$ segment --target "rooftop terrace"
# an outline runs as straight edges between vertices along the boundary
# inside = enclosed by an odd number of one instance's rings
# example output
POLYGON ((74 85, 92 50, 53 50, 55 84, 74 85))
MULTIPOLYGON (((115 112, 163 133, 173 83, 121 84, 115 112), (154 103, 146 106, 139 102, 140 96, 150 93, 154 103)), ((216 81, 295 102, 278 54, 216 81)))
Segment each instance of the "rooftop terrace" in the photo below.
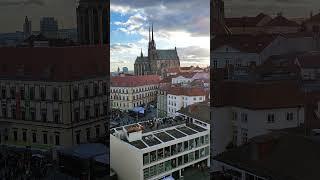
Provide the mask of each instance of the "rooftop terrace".
POLYGON ((186 120, 183 117, 177 116, 175 118, 169 117, 160 119, 156 119, 137 123, 121 127, 118 127, 110 130, 111 134, 139 149, 143 149, 145 148, 154 146, 159 144, 168 142, 185 137, 191 135, 206 131, 206 129, 186 120), (128 137, 131 133, 135 134, 134 140, 129 141, 128 137))

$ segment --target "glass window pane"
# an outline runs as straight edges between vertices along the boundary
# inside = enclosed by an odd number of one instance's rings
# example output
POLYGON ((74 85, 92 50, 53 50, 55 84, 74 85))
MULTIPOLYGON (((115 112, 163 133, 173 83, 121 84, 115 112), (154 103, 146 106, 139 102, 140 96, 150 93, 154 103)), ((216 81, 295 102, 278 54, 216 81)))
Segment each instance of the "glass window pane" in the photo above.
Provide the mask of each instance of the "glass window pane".
POLYGON ((171 148, 171 155, 175 155, 177 153, 176 146, 177 145, 172 145, 171 148))
POLYGON ((170 146, 166 147, 165 146, 165 151, 164 152, 165 158, 170 156, 170 146))
POLYGON ((145 153, 143 156, 143 163, 144 165, 149 163, 149 153, 145 153))
POLYGON ((184 154, 184 159, 183 163, 185 164, 188 163, 188 154, 186 154, 185 156, 184 154))
POLYGON ((150 162, 152 162, 156 161, 156 151, 152 151, 150 154, 150 162))
POLYGON ((147 179, 149 176, 149 168, 147 168, 143 170, 144 174, 144 179, 147 179))
POLYGON ((157 153, 158 157, 158 160, 163 158, 163 148, 160 149, 156 151, 159 153, 157 153))

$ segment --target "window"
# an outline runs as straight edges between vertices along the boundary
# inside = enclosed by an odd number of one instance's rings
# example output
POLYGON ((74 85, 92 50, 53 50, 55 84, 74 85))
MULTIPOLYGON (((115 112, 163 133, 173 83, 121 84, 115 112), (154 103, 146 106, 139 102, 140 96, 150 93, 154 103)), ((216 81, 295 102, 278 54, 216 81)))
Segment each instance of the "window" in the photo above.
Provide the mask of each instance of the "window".
POLYGON ((243 123, 247 123, 248 119, 248 115, 245 113, 241 113, 241 120, 243 123))
POLYGON ((11 108, 11 117, 12 119, 16 119, 16 108, 17 107, 13 106, 11 108))
POLYGON ((59 123, 60 121, 60 112, 57 110, 55 110, 54 113, 54 121, 55 123, 59 123))
POLYGON ((100 115, 99 110, 99 104, 96 104, 94 108, 95 108, 95 117, 99 117, 99 113, 100 115))
POLYGON ((217 60, 213 60, 213 67, 216 68, 218 67, 218 61, 217 60))
POLYGON ((32 135, 32 142, 35 143, 37 142, 37 137, 35 132, 33 132, 32 135))
POLYGON ((184 144, 184 149, 187 150, 188 150, 188 141, 185 141, 184 144))
POLYGON ((32 100, 34 99, 35 93, 34 87, 30 87, 29 90, 29 99, 32 100))
POLYGON ((150 151, 150 163, 153 162, 157 161, 156 160, 156 151, 152 151, 151 153, 150 151))
POLYGON ((24 87, 21 87, 20 90, 20 96, 21 100, 24 100, 25 98, 25 92, 24 87))
POLYGON ((107 95, 107 87, 106 83, 103 83, 103 94, 106 95, 107 95))
POLYGON ((46 133, 44 133, 43 136, 43 144, 47 144, 48 143, 48 139, 46 138, 48 138, 46 133))
POLYGON ((166 147, 165 148, 164 152, 165 158, 170 156, 170 146, 166 147))
POLYGON ((35 121, 36 120, 35 109, 30 109, 30 120, 35 121))
POLYGON ((149 164, 149 153, 144 153, 143 156, 143 163, 144 165, 149 164))
POLYGON ((60 145, 60 137, 57 133, 55 136, 55 145, 58 145, 56 146, 60 145))
POLYGON ((79 98, 79 92, 77 87, 74 87, 73 90, 73 99, 76 100, 79 98))
POLYGON ((86 120, 89 120, 90 118, 90 106, 86 106, 85 115, 86 120))
POLYGON ((41 112, 41 121, 46 122, 47 120, 47 110, 46 109, 42 109, 41 112))
POLYGON ((182 157, 184 157, 183 160, 184 158, 183 162, 184 164, 188 163, 188 154, 186 154, 182 157))
POLYGON ((171 155, 175 155, 177 153, 177 149, 175 144, 171 146, 171 155))
POLYGON ((80 117, 79 110, 78 108, 74 110, 74 120, 75 122, 79 122, 80 121, 80 117))
POLYGON ((237 112, 233 112, 233 117, 231 118, 235 121, 237 121, 237 116, 238 116, 237 112))
POLYGON ((94 96, 97 96, 99 92, 99 88, 98 84, 94 84, 94 96))
POLYGON ((2 107, 2 116, 3 118, 7 118, 7 108, 5 104, 3 104, 2 107))
POLYGON ((242 128, 241 130, 242 142, 243 144, 247 142, 248 140, 248 129, 246 129, 242 128))
POLYGON ((40 90, 40 96, 41 100, 45 100, 46 98, 46 92, 45 87, 41 87, 40 90))
POLYGON ((273 114, 268 114, 268 123, 274 123, 275 121, 275 115, 273 114))
POLYGON ((100 126, 96 126, 96 137, 97 139, 100 135, 100 126))
POLYGON ((23 131, 22 136, 23 141, 26 142, 27 140, 27 132, 25 131, 23 131))
POLYGON ((193 100, 196 101, 196 97, 194 97, 193 100))
POLYGON ((80 144, 80 133, 79 131, 76 135, 76 144, 80 144))
POLYGON ((86 136, 88 142, 90 139, 90 128, 87 128, 86 131, 86 136))
POLYGON ((11 99, 15 99, 15 87, 11 87, 10 90, 10 95, 11 99))
MULTIPOLYGON (((106 102, 104 103, 103 104, 103 114, 106 115, 107 115, 108 111, 108 107, 106 102)), ((129 106, 128 105, 128 107, 129 107, 129 106)))
POLYGON ((286 115, 286 119, 289 121, 292 121, 293 119, 293 113, 292 112, 288 112, 286 115))
POLYGON ((143 171, 144 177, 144 179, 148 179, 149 177, 149 168, 145 168, 143 171))
POLYGON ((14 137, 14 141, 17 141, 17 133, 16 129, 13 133, 14 137))
POLYGON ((159 149, 157 151, 158 160, 163 158, 164 157, 163 154, 163 148, 159 149))
POLYGON ((58 88, 53 88, 53 99, 54 101, 58 101, 59 99, 59 92, 58 88))
POLYGON ((89 95, 89 90, 88 86, 85 86, 84 93, 85 97, 88 97, 89 95))
POLYGON ((25 109, 21 109, 21 119, 24 120, 25 120, 25 109))
POLYGON ((6 99, 7 95, 6 97, 6 88, 4 87, 2 87, 2 95, 1 93, 2 99, 6 99))

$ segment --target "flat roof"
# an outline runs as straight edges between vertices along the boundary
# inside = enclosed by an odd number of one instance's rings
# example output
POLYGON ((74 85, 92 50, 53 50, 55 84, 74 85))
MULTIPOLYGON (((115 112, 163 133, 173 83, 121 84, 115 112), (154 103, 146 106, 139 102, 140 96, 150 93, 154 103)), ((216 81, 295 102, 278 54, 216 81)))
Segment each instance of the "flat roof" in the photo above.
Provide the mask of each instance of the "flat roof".
POLYGON ((162 119, 157 119, 141 122, 120 127, 111 129, 112 134, 120 132, 121 134, 126 132, 121 130, 125 129, 131 132, 141 132, 142 130, 142 135, 140 140, 135 140, 137 141, 129 142, 124 136, 120 139, 134 146, 139 149, 142 149, 171 141, 185 137, 189 135, 193 135, 202 132, 207 131, 207 129, 201 127, 197 124, 187 122, 184 118, 179 117, 171 118, 167 117, 162 119), (140 128, 135 129, 130 127, 139 127, 140 128))
POLYGON ((139 149, 143 149, 147 147, 141 140, 136 140, 138 141, 127 142, 130 144, 138 148, 139 149))
POLYGON ((186 136, 186 135, 175 129, 173 129, 165 131, 176 138, 181 138, 186 136))
POLYGON ((192 135, 197 133, 197 132, 185 126, 181 127, 178 127, 177 129, 188 135, 192 135))
POLYGON ((187 123, 186 126, 190 128, 199 132, 202 132, 207 130, 201 127, 191 123, 187 123))
POLYGON ((162 143, 157 139, 154 137, 156 136, 150 135, 146 136, 143 136, 142 138, 143 142, 145 142, 148 146, 152 146, 162 143))
POLYGON ((160 132, 160 133, 153 134, 157 137, 162 141, 165 142, 167 142, 175 139, 169 135, 168 134, 164 132, 160 132))

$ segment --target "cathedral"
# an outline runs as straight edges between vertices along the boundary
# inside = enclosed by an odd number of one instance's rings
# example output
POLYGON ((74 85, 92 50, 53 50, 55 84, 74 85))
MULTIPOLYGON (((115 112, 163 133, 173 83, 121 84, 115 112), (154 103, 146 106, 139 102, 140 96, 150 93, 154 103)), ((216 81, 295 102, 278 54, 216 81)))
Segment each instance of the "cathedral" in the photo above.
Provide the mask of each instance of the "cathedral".
POLYGON ((141 54, 136 59, 134 65, 134 71, 135 75, 159 75, 163 77, 166 71, 170 68, 179 68, 180 66, 180 61, 177 52, 177 48, 173 49, 163 50, 156 49, 156 45, 154 40, 153 31, 153 24, 152 27, 152 33, 150 36, 150 26, 149 29, 149 39, 148 52, 148 56, 144 56, 141 49, 141 54))

